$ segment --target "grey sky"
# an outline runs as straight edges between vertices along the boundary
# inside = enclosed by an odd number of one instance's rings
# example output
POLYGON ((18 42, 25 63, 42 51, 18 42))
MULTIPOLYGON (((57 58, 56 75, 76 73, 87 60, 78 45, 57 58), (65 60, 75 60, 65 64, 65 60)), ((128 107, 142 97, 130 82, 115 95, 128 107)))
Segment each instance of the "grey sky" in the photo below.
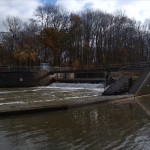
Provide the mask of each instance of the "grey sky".
POLYGON ((116 11, 121 9, 121 10, 125 11, 128 16, 137 20, 139 20, 143 21, 147 18, 150 18, 150 0, 0 0, 0 31, 1 31, 5 28, 2 26, 2 22, 8 15, 11 16, 17 16, 25 20, 33 16, 33 12, 37 6, 42 5, 46 2, 52 3, 54 4, 55 3, 61 5, 66 9, 69 11, 74 12, 78 12, 82 10, 86 7, 94 9, 98 9, 102 10, 106 12, 112 13, 116 11))
POLYGON ((38 0, 0 0, 0 15, 1 13, 0 18, 0 31, 3 31, 4 29, 2 21, 3 22, 7 16, 17 16, 23 19, 23 20, 27 20, 28 18, 32 17, 33 13, 33 12, 37 6, 42 5, 42 3, 38 0))
POLYGON ((150 18, 150 0, 58 0, 57 3, 63 5, 65 8, 75 12, 80 11, 87 3, 90 4, 91 2, 92 6, 90 8, 96 9, 100 9, 106 12, 112 13, 116 11, 116 10, 120 10, 120 9, 124 11, 129 17, 134 18, 137 20, 139 20, 143 21, 147 18, 150 18))

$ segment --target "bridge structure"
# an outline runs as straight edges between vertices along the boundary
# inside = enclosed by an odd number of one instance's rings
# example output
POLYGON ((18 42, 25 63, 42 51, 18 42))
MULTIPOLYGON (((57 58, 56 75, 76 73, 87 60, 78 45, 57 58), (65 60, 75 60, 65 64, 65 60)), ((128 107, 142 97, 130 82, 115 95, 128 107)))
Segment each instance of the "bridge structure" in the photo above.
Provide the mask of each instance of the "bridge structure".
POLYGON ((106 76, 108 72, 111 72, 111 74, 110 78, 106 79, 106 78, 103 79, 104 89, 104 93, 103 91, 102 95, 118 95, 126 93, 135 95, 139 95, 150 94, 150 67, 149 63, 145 62, 141 63, 135 64, 117 65, 114 65, 114 64, 106 66, 96 66, 80 68, 60 67, 49 68, 49 73, 86 73, 86 74, 90 73, 94 73, 105 72, 105 74, 106 76), (134 74, 136 74, 137 71, 139 75, 138 76, 134 74), (124 72, 128 73, 125 76, 124 72))
POLYGON ((104 65, 99 65, 84 67, 77 67, 79 68, 71 67, 49 67, 46 69, 48 69, 50 73, 83 73, 98 72, 104 72, 108 71, 112 72, 116 72, 120 70, 135 71, 141 71, 145 68, 149 68, 149 64, 146 62, 141 62, 137 64, 134 63, 132 65, 131 63, 129 64, 120 65, 118 64, 119 65, 114 64, 104 65))
POLYGON ((47 75, 49 74, 58 73, 89 73, 108 72, 112 72, 115 74, 117 74, 117 78, 115 79, 112 78, 108 79, 105 78, 104 83, 105 86, 108 80, 111 80, 107 87, 104 88, 104 93, 103 91, 102 95, 118 95, 126 93, 131 94, 133 94, 137 96, 148 94, 150 94, 150 64, 146 62, 141 62, 139 63, 133 64, 115 65, 114 64, 108 65, 94 66, 78 68, 66 67, 48 67, 48 69, 49 71, 47 75), (135 72, 140 72, 140 73, 137 78, 135 75, 130 75, 135 72), (127 72, 130 74, 126 75, 122 74, 122 72, 127 72), (131 70, 131 74, 129 73, 131 70))
POLYGON ((79 68, 71 67, 59 67, 43 66, 45 67, 37 66, 10 66, 0 67, 0 72, 36 72, 42 70, 47 70, 50 74, 57 73, 71 73, 86 72, 84 73, 93 72, 106 72, 104 71, 116 72, 120 70, 136 71, 140 71, 144 69, 149 67, 149 64, 146 62, 141 62, 137 64, 133 63, 133 64, 130 63, 122 65, 111 64, 107 65, 99 65, 84 67, 77 67, 79 68))
MULTIPOLYGON (((36 86, 37 84, 34 83, 41 83, 39 84, 38 85, 44 85, 49 84, 49 79, 50 81, 49 75, 51 75, 59 73, 65 73, 63 74, 72 73, 81 73, 89 74, 91 73, 95 75, 95 74, 99 74, 100 72, 105 73, 111 72, 111 78, 113 73, 114 75, 118 74, 116 78, 113 78, 116 80, 110 80, 112 78, 106 79, 103 75, 103 79, 108 86, 106 87, 104 92, 103 95, 111 95, 118 94, 126 92, 128 92, 132 94, 150 94, 150 68, 149 63, 145 62, 141 62, 137 64, 133 64, 115 65, 117 64, 105 65, 98 66, 82 67, 77 68, 71 67, 52 67, 47 65, 45 66, 10 66, 0 67, 1 82, 4 84, 4 78, 8 84, 12 83, 12 86, 17 85, 23 86, 25 85, 33 80, 33 86, 36 86), (131 81, 131 78, 133 78, 132 73, 137 71, 141 73, 140 74, 139 77, 131 81), (129 74, 126 75, 121 73, 125 72, 129 74), (131 70, 131 74, 129 73, 131 70), (108 82, 109 79, 109 83, 108 82)), ((89 77, 88 75, 87 80, 89 77)), ((8 86, 7 84, 6 87, 8 86)))

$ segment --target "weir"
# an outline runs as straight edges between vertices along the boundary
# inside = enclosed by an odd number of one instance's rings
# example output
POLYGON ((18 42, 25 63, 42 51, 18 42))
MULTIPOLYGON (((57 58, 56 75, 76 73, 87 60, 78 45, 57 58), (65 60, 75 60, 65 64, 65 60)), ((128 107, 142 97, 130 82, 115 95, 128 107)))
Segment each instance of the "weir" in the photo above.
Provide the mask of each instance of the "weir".
POLYGON ((90 73, 94 73, 94 76, 95 74, 97 78, 80 78, 68 79, 62 78, 64 79, 60 79, 57 81, 64 82, 69 82, 73 83, 80 82, 90 82, 92 83, 100 81, 104 83, 105 81, 105 89, 102 95, 112 95, 129 94, 133 94, 134 96, 138 96, 150 94, 150 69, 147 63, 142 63, 138 66, 129 64, 123 67, 119 68, 121 66, 115 67, 111 66, 107 67, 103 67, 91 68, 80 68, 76 69, 70 68, 65 68, 61 67, 57 68, 53 68, 49 69, 49 73, 46 75, 48 75, 51 73, 69 73, 80 74, 81 77, 86 74, 87 76, 90 73), (111 78, 105 80, 105 78, 104 76, 102 80, 102 76, 98 78, 100 72, 105 74, 109 71, 113 74, 111 77, 111 78), (134 75, 134 73, 136 73, 139 75, 134 75), (126 74, 123 73, 126 72, 126 74), (116 76, 117 74, 117 78, 116 76))
POLYGON ((136 67, 131 65, 122 67, 123 68, 119 69, 120 66, 116 66, 112 65, 105 67, 107 66, 101 66, 85 68, 81 68, 61 67, 52 67, 48 66, 36 67, 37 66, 31 67, 1 67, 0 70, 1 79, 0 82, 0 87, 21 87, 38 86, 42 86, 47 85, 52 82, 54 81, 50 79, 50 75, 57 74, 65 74, 64 78, 60 79, 60 82, 89 82, 93 83, 98 82, 104 82, 106 72, 110 72, 116 74, 119 72, 119 77, 112 76, 112 80, 106 80, 105 82, 107 86, 102 94, 103 95, 117 95, 127 93, 137 95, 141 95, 150 94, 150 70, 147 65, 141 66, 141 63, 140 66, 136 67), (140 72, 139 76, 135 78, 135 76, 131 75, 131 72, 137 72, 135 71, 140 72), (74 77, 68 78, 69 77, 66 78, 67 74, 72 74, 70 73, 74 74, 74 77), (125 76, 122 72, 129 72, 125 76))
POLYGON ((131 75, 123 75, 120 77, 113 83, 106 88, 102 94, 103 95, 113 95, 126 94, 124 93, 129 94, 133 94, 135 96, 139 96, 146 95, 150 94, 150 68, 145 68, 147 69, 143 69, 142 73, 140 73, 139 77, 135 77, 131 75))
MULTIPOLYGON (((42 95, 41 99, 39 98, 38 91, 33 97, 38 94, 39 101, 32 101, 25 103, 26 99, 24 99, 22 103, 16 104, 11 102, 11 104, 3 105, 1 106, 0 111, 0 116, 15 115, 35 113, 51 111, 71 109, 73 108, 94 104, 105 103, 107 102, 128 100, 129 101, 135 102, 134 99, 134 95, 138 95, 149 94, 150 89, 149 85, 150 81, 150 77, 149 68, 145 69, 136 77, 131 73, 135 72, 134 73, 137 71, 133 71, 125 70, 125 72, 123 67, 123 69, 118 71, 120 72, 118 79, 116 77, 117 72, 113 71, 112 70, 111 75, 114 72, 114 76, 115 80, 113 80, 112 84, 108 83, 106 83, 110 85, 104 89, 106 90, 102 94, 106 96, 99 95, 88 97, 65 99, 61 100, 61 102, 56 100, 57 101, 51 101, 51 100, 50 96, 46 97, 45 101, 41 101, 43 94, 42 95), (146 88, 149 87, 148 89, 146 88)), ((47 78, 47 77, 52 72, 44 70, 47 71, 39 77, 37 79, 43 83, 43 79, 47 78)), ((22 83, 24 78, 22 76, 22 83)), ((138 99, 137 102, 140 102, 138 99)), ((140 105, 145 106, 141 104, 141 102, 140 105)), ((45 93, 49 93, 49 90, 48 92, 45 93)), ((37 72, 34 73, 37 74, 37 72)))

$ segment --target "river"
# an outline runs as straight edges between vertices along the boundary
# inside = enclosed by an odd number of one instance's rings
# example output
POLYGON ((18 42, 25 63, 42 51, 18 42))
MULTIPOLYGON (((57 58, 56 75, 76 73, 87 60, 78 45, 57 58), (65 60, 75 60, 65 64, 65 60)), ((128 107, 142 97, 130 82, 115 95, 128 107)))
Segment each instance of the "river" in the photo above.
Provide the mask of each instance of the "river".
MULTIPOLYGON (((134 103, 109 103, 93 105, 72 109, 68 110, 34 114, 18 116, 0 117, 0 150, 119 150, 123 149, 128 150, 132 149, 139 150, 150 150, 150 124, 149 117, 137 103, 133 102, 134 103)), ((37 102, 40 101, 61 101, 62 99, 66 99, 83 98, 101 95, 103 89, 103 85, 99 84, 53 84, 47 87, 25 88, 0 89, 0 106, 7 105, 13 103, 20 104, 27 103, 31 101, 37 102)))

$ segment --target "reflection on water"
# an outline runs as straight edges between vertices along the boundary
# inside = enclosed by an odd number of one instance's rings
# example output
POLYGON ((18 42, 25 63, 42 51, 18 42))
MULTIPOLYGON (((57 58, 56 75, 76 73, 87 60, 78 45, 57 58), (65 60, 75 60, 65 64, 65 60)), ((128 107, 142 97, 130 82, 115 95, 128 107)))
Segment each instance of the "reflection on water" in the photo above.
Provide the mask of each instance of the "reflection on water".
MULTIPOLYGON (((71 110, 45 113, 30 115, 19 116, 5 117, 6 118, 0 117, 0 150, 109 150, 132 149, 139 150, 143 149, 145 150, 149 150, 150 144, 150 126, 149 117, 137 103, 124 103, 120 104, 111 103, 107 104, 93 105, 71 110)), ((81 88, 77 87, 73 89, 69 88, 65 88, 61 89, 48 87, 46 88, 13 89, 8 91, 6 90, 1 91, 1 95, 0 100, 2 102, 6 100, 9 102, 14 101, 18 102, 21 97, 21 101, 30 101, 44 99, 50 99, 54 94, 54 99, 59 98, 58 99, 62 98, 82 96, 92 96, 100 93, 101 90, 97 90, 95 87, 91 90, 92 89, 81 88), (7 94, 4 92, 8 92, 7 94)))
POLYGON ((112 104, 104 104, 93 106, 80 108, 67 111, 63 111, 24 116, 4 118, 0 118, 0 140, 1 150, 5 150, 9 149, 14 150, 26 149, 31 150, 42 150, 40 149, 49 150, 54 150, 87 149, 91 150, 104 149, 135 149, 135 150, 143 148, 144 149, 148 149, 150 145, 150 125, 148 117, 139 106, 135 104, 124 104, 120 105, 112 104))

